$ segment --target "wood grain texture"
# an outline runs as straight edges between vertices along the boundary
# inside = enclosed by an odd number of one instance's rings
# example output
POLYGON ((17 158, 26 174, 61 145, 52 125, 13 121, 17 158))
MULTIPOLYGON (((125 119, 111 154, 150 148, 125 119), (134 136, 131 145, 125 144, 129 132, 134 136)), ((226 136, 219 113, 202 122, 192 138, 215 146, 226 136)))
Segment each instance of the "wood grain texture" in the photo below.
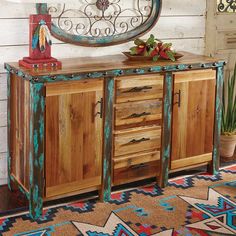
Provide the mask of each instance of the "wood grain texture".
POLYGON ((29 138, 30 140, 29 133, 30 132, 29 125, 29 102, 30 98, 29 91, 29 82, 21 80, 20 78, 12 74, 11 74, 9 78, 9 89, 8 112, 8 119, 9 123, 8 130, 8 146, 9 150, 8 163, 8 174, 14 174, 16 180, 20 182, 28 191, 29 189, 29 138))
MULTIPOLYGON (((213 148, 213 137, 214 115, 215 82, 212 78, 217 76, 214 70, 207 70, 205 74, 198 71, 192 72, 192 77, 199 76, 198 80, 189 81, 191 74, 179 73, 174 73, 174 78, 175 82, 174 87, 174 93, 173 124, 172 141, 171 164, 171 169, 175 168, 175 161, 197 156, 212 152, 213 148), (181 99, 179 107, 178 102, 179 98, 181 99), (185 76, 188 78, 184 81, 185 76), (178 95, 180 91, 180 97, 178 95), (204 76, 200 77, 204 74, 204 76)), ((194 164, 198 164, 207 161, 203 158, 199 157, 194 164)), ((180 161, 177 163, 185 163, 180 161)))
POLYGON ((115 169, 124 168, 122 167, 127 167, 135 165, 142 163, 145 163, 153 161, 160 160, 160 151, 153 151, 149 152, 143 152, 139 154, 134 154, 123 156, 118 156, 113 158, 113 163, 114 161, 113 168, 115 169))
POLYGON ((161 168, 160 172, 159 183, 162 186, 160 187, 164 187, 168 184, 169 165, 171 154, 171 148, 172 128, 171 126, 172 122, 172 116, 173 94, 173 76, 171 72, 167 72, 165 75, 164 82, 163 113, 162 135, 161 144, 161 168))
POLYGON ((106 77, 108 78, 105 78, 104 93, 105 100, 104 107, 104 124, 103 145, 103 162, 102 187, 100 193, 100 199, 106 202, 110 200, 111 192, 112 178, 111 171, 112 173, 112 168, 113 146, 113 136, 112 136, 114 121, 113 122, 114 117, 113 115, 114 93, 114 78, 110 77, 106 77))
POLYGON ((32 219, 38 219, 42 214, 43 206, 44 184, 44 159, 45 155, 44 150, 45 152, 44 140, 45 136, 44 135, 45 124, 44 119, 45 104, 44 91, 44 85, 41 83, 34 84, 30 82, 30 91, 29 89, 30 100, 28 103, 30 104, 29 111, 29 118, 30 120, 28 124, 30 132, 29 139, 29 207, 30 215, 32 219))
POLYGON ((115 105, 115 128, 117 129, 121 129, 133 127, 143 126, 153 124, 160 124, 162 119, 162 99, 157 99, 155 100, 150 100, 146 101, 134 102, 119 104, 115 105))
POLYGON ((174 62, 165 60, 161 60, 156 62, 152 61, 130 61, 123 55, 115 55, 99 57, 94 57, 74 58, 66 59, 62 60, 62 69, 51 71, 42 71, 44 70, 37 71, 23 68, 19 68, 18 63, 6 63, 11 67, 25 74, 28 74, 32 76, 40 77, 41 76, 43 80, 49 79, 55 82, 55 80, 52 76, 58 76, 57 80, 63 79, 63 75, 69 75, 71 80, 73 81, 73 78, 71 78, 71 74, 89 73, 96 72, 96 73, 101 72, 112 70, 118 71, 118 70, 133 70, 139 68, 161 67, 173 67, 172 69, 177 68, 174 66, 185 64, 198 64, 199 68, 203 64, 216 62, 219 59, 198 55, 196 55, 191 53, 183 52, 184 55, 185 56, 174 62))
POLYGON ((204 154, 201 155, 188 157, 176 160, 173 160, 171 163, 171 170, 180 169, 186 167, 196 166, 196 165, 204 163, 208 163, 212 161, 212 152, 204 154))
POLYGON ((154 126, 147 130, 147 129, 143 131, 135 131, 127 133, 121 133, 114 136, 114 155, 115 157, 129 154, 136 153, 144 151, 159 150, 161 146, 161 127, 159 126, 154 126))
POLYGON ((73 89, 70 83, 49 85, 51 84, 46 84, 46 197, 56 196, 58 194, 65 194, 71 191, 75 191, 86 187, 86 180, 90 188, 92 182, 96 185, 101 185, 102 146, 102 120, 99 115, 101 107, 99 103, 103 95, 103 81, 97 80, 86 83, 84 81, 73 83, 73 89), (87 84, 88 90, 83 90, 84 84, 87 84), (66 92, 68 85, 68 94, 66 92), (96 181, 91 181, 95 179, 96 181))
POLYGON ((220 156, 219 150, 220 140, 221 129, 222 109, 222 94, 223 90, 224 72, 224 68, 222 67, 218 67, 216 73, 216 88, 215 107, 214 127, 214 140, 213 155, 213 159, 212 164, 210 170, 213 174, 217 174, 219 170, 220 156))
POLYGON ((152 162, 141 163, 139 164, 126 167, 115 169, 113 175, 113 184, 116 185, 137 181, 143 179, 152 177, 157 176, 158 171, 160 163, 159 161, 150 161, 152 162))
POLYGON ((143 75, 139 76, 131 76, 125 77, 127 76, 121 77, 116 79, 116 97, 115 102, 118 103, 123 103, 135 101, 140 101, 152 99, 159 99, 163 97, 163 76, 161 75, 147 75, 141 76, 143 75))

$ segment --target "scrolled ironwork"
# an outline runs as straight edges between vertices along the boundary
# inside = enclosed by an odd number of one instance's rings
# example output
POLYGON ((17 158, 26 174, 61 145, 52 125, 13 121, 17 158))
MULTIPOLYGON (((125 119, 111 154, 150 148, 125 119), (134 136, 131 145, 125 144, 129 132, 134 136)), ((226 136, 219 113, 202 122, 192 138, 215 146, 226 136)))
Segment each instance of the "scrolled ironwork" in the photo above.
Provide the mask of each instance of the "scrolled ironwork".
POLYGON ((236 10, 236 0, 219 0, 218 3, 218 7, 217 5, 218 11, 219 12, 229 12, 227 13, 234 12, 235 14, 236 10))
POLYGON ((37 4, 38 13, 44 14, 47 13, 51 14, 53 18, 52 33, 55 37, 63 41, 86 46, 103 46, 116 44, 128 41, 147 32, 157 22, 161 9, 161 0, 135 0, 131 1, 123 0, 78 0, 78 5, 74 6, 66 3, 64 4, 54 4, 50 5, 44 4, 37 4))

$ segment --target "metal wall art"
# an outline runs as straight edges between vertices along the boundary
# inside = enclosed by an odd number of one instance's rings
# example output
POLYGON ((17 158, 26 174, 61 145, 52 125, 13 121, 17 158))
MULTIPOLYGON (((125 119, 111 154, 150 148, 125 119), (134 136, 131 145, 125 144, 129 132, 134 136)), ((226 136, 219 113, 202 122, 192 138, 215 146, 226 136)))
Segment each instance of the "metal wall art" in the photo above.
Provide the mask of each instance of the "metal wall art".
POLYGON ((228 13, 232 12, 236 13, 236 0, 218 0, 217 6, 218 8, 218 12, 224 12, 228 13))
POLYGON ((79 0, 77 5, 67 3, 63 4, 37 4, 37 9, 38 13, 43 14, 47 13, 52 15, 53 22, 52 25, 52 34, 58 39, 65 42, 86 46, 104 46, 117 44, 129 41, 144 34, 152 28, 158 20, 161 10, 161 0, 79 0))

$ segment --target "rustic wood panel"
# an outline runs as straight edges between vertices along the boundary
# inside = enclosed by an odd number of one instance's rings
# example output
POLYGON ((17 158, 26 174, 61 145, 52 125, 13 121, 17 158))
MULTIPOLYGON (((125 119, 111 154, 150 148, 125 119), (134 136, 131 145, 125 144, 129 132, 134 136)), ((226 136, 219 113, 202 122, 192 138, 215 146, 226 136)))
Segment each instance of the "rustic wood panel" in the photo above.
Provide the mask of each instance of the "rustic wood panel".
POLYGON ((126 183, 136 181, 143 179, 152 177, 157 176, 159 167, 160 166, 159 161, 153 161, 151 162, 143 163, 127 167, 115 169, 113 175, 113 185, 117 185, 126 183))
POLYGON ((173 170, 182 168, 190 166, 194 166, 198 164, 204 163, 208 163, 212 161, 212 152, 210 153, 204 154, 196 156, 193 156, 181 159, 175 160, 174 159, 171 163, 171 169, 173 170))
POLYGON ((132 131, 134 132, 116 134, 114 137, 114 156, 118 156, 130 154, 150 150, 158 150, 160 149, 161 141, 161 127, 159 126, 154 126, 147 130, 147 129, 139 131, 132 131))
POLYGON ((142 126, 152 124, 159 124, 161 123, 162 115, 162 99, 155 99, 157 100, 152 100, 137 102, 119 104, 115 106, 115 126, 118 130, 119 129, 134 127, 142 126))
POLYGON ((10 172, 14 174, 16 179, 27 189, 29 190, 29 131, 30 133, 29 126, 29 81, 24 81, 20 79, 14 75, 11 75, 11 79, 10 84, 11 88, 10 109, 11 124, 10 131, 10 139, 9 143, 10 147, 10 154, 12 161, 11 171, 10 172))
POLYGON ((130 76, 126 77, 126 76, 116 79, 116 103, 122 103, 134 101, 154 99, 162 98, 163 96, 163 76, 159 75, 147 75, 141 76, 143 75, 139 76, 130 76))
MULTIPOLYGON (((171 169, 173 168, 172 163, 174 166, 174 161, 204 154, 212 152, 213 146, 213 136, 214 114, 215 83, 215 81, 211 77, 216 76, 215 71, 208 71, 209 75, 209 80, 204 76, 204 80, 189 81, 190 74, 188 73, 186 82, 184 82, 185 74, 183 73, 175 73, 174 95, 173 122, 172 150, 171 159, 171 169), (178 106, 179 97, 180 99, 180 106, 178 106), (180 97, 178 94, 180 91, 180 97)), ((198 71, 192 72, 194 77, 198 75, 198 71)), ((202 161, 205 162, 203 157, 202 161)))
POLYGON ((49 85, 51 84, 46 85, 46 197, 50 197, 70 191, 75 191, 86 187, 85 181, 93 182, 97 185, 101 184, 102 147, 102 120, 99 115, 100 109, 100 102, 103 95, 103 81, 99 80, 95 80, 87 83, 88 88, 94 88, 83 92, 84 81, 74 83, 72 89, 70 83, 49 85), (66 94, 66 88, 68 85, 68 94, 66 94), (56 91, 58 88, 58 96, 56 91), (62 187, 67 185, 67 188, 62 187), (96 179, 96 181, 91 180, 96 179))
MULTIPOLYGON (((206 4, 205 0, 199 0, 195 2, 195 1, 190 4, 189 5, 189 0, 164 0, 163 3, 162 12, 161 16, 170 16, 177 15, 182 16, 180 15, 187 16, 195 16, 204 15, 206 10, 206 4)), ((0 13, 1 18, 28 18, 29 14, 34 14, 36 13, 35 4, 31 3, 27 4, 26 8, 24 4, 19 4, 12 2, 5 2, 4 0, 1 4, 0 13)))
MULTIPOLYGON (((155 27, 150 31, 160 39, 164 39, 189 38, 203 38, 205 33, 205 28, 203 27, 205 23, 205 16, 173 16, 171 17, 160 17, 158 23, 158 27, 155 27), (194 25, 194 30, 191 30, 193 25, 194 25), (179 22, 182 21, 180 26, 179 22)), ((6 46, 11 45, 26 45, 28 42, 28 19, 12 19, 6 18, 8 19, 0 19, 0 32, 5 32, 5 36, 1 40, 1 44, 6 46), (10 29, 15 29, 6 31, 5 28, 10 29)), ((58 44, 63 43, 53 38, 53 41, 58 44)), ((146 35, 142 38, 147 38, 148 36, 146 35)))
POLYGON ((142 163, 145 163, 153 161, 160 160, 160 151, 155 151, 153 152, 144 152, 141 154, 135 154, 131 155, 114 157, 113 161, 114 163, 113 168, 116 169, 127 167, 135 165, 142 163))

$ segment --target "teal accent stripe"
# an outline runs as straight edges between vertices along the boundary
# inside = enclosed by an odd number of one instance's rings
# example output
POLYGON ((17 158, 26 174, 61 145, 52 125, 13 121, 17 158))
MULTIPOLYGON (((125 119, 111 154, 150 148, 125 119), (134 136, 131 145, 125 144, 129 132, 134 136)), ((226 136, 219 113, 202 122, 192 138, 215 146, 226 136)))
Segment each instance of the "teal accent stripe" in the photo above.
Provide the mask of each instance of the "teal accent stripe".
POLYGON ((105 107, 104 128, 104 147, 103 154, 104 152, 103 163, 103 189, 102 191, 103 195, 103 199, 105 202, 110 200, 111 190, 111 174, 112 164, 111 166, 112 160, 112 137, 113 117, 113 110, 114 90, 114 79, 112 78, 106 78, 104 91, 105 89, 105 98, 106 96, 104 108, 105 107))

